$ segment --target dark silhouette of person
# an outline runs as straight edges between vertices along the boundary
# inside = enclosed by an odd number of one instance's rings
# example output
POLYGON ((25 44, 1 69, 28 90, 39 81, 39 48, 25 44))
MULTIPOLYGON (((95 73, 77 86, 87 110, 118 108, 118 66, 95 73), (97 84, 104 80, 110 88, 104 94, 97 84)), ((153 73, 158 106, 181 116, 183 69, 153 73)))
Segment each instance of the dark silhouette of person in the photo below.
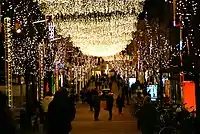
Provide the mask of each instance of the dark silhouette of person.
POLYGON ((123 90, 123 94, 126 99, 127 105, 129 105, 129 97, 128 86, 126 85, 124 85, 123 90))
POLYGON ((122 110, 124 106, 124 97, 122 95, 118 95, 117 100, 116 98, 116 103, 118 110, 119 115, 123 114, 122 113, 122 110))
POLYGON ((109 87, 112 91, 112 81, 110 81, 109 83, 109 87))
POLYGON ((93 111, 92 96, 92 90, 88 90, 86 94, 88 95, 86 95, 87 97, 87 102, 89 106, 90 111, 93 111))
POLYGON ((80 98, 82 102, 83 105, 85 102, 85 93, 86 93, 85 89, 84 89, 80 91, 80 98))
POLYGON ((114 99, 113 95, 115 95, 111 92, 109 93, 108 93, 106 101, 107 109, 109 113, 109 117, 108 120, 112 120, 112 115, 113 103, 114 99))
POLYGON ((118 90, 119 92, 121 85, 121 84, 119 80, 118 80, 117 84, 118 90))
POLYGON ((99 120, 100 107, 101 101, 100 95, 97 91, 97 94, 94 94, 93 96, 93 100, 94 114, 94 120, 97 121, 99 120))
POLYGON ((144 103, 139 112, 139 119, 140 121, 142 134, 153 134, 155 127, 157 119, 157 115, 156 117, 157 114, 156 109, 151 103, 151 98, 147 96, 146 96, 144 100, 144 103))
POLYGON ((12 116, 12 113, 7 103, 8 102, 8 98, 4 93, 0 92, 0 133, 3 134, 16 134, 16 128, 14 120, 12 116))
POLYGON ((63 88, 55 93, 54 99, 50 102, 48 109, 48 118, 47 116, 48 122, 48 129, 47 133, 50 134, 69 134, 72 128, 71 123, 74 120, 76 111, 74 101, 69 97, 68 92, 67 90, 63 88))
POLYGON ((139 92, 137 94, 136 100, 135 98, 136 104, 135 102, 134 109, 135 111, 134 112, 137 118, 137 128, 139 131, 141 127, 139 126, 141 125, 140 122, 140 118, 138 116, 140 107, 142 106, 144 99, 142 96, 142 94, 143 93, 139 92))

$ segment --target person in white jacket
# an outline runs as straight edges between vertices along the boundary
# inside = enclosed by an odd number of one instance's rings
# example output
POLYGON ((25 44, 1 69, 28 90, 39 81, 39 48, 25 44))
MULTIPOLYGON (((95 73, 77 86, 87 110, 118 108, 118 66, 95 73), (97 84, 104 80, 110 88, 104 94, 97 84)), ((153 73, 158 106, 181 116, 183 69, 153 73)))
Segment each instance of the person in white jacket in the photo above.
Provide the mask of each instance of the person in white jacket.
MULTIPOLYGON (((42 101, 41 104, 43 111, 43 118, 44 124, 45 124, 46 124, 48 119, 47 120, 48 107, 50 103, 53 99, 53 93, 50 91, 49 90, 46 94, 46 95, 42 101)), ((46 126, 47 125, 44 125, 44 127, 46 126)), ((45 129, 46 129, 45 127, 44 130, 45 129)))

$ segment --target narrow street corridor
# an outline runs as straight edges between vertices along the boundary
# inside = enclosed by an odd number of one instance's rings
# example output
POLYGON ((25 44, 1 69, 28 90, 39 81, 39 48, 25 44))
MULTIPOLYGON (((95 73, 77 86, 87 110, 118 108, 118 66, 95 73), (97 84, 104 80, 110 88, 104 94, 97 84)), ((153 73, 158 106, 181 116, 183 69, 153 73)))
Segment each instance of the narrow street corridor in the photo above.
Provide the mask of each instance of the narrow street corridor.
MULTIPOLYGON (((112 121, 108 121, 108 111, 106 111, 104 110, 105 106, 105 102, 101 102, 101 106, 100 117, 99 116, 100 121, 94 121, 93 116, 93 112, 89 111, 89 106, 86 104, 77 104, 76 108, 77 110, 76 117, 74 121, 72 123, 72 130, 71 134, 140 134, 136 127, 136 120, 131 114, 131 106, 126 106, 123 110, 123 115, 118 115, 117 107, 114 101, 113 114, 113 119, 112 121)), ((113 85, 113 91, 116 97, 117 91, 117 85, 115 82, 113 85)), ((94 88, 94 85, 92 84, 91 83, 90 88, 94 88)))

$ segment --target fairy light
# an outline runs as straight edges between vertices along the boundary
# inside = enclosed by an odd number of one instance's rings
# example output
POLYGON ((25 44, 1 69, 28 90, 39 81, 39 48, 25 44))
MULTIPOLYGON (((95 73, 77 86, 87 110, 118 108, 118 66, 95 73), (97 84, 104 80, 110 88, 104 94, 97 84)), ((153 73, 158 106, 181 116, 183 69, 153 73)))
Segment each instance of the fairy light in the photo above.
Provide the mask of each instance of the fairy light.
POLYGON ((146 17, 145 18, 144 20, 139 20, 142 21, 137 23, 142 23, 145 25, 141 28, 146 30, 140 30, 140 27, 138 30, 135 34, 135 36, 134 40, 137 44, 137 49, 139 50, 138 57, 140 57, 138 63, 138 69, 145 70, 151 70, 153 69, 154 71, 158 70, 162 68, 167 68, 170 64, 171 60, 169 56, 170 47, 168 37, 168 29, 162 30, 161 26, 159 26, 159 21, 157 20, 150 24, 146 17))
POLYGON ((136 30, 136 26, 137 18, 140 12, 142 12, 144 0, 137 0, 119 1, 115 0, 109 1, 105 0, 91 1, 93 0, 86 1, 76 0, 76 1, 46 0, 39 0, 40 5, 42 10, 43 10, 44 14, 53 14, 55 22, 55 27, 58 33, 59 34, 65 37, 71 37, 74 45, 81 48, 79 49, 85 54, 95 56, 110 56, 115 54, 119 52, 125 48, 127 44, 129 44, 132 38, 132 32, 136 30))
MULTIPOLYGON (((180 17, 180 21, 179 19, 181 25, 180 26, 180 43, 179 45, 181 49, 180 54, 181 55, 193 54, 197 56, 198 54, 199 49, 196 48, 194 44, 194 30, 192 20, 192 18, 196 16, 197 12, 197 7, 198 5, 196 1, 194 0, 189 1, 187 0, 180 0, 175 3, 176 5, 176 16, 180 17), (190 49, 191 48, 193 49, 190 49)), ((182 55, 180 58, 182 59, 182 55)))
MULTIPOLYGON (((43 20, 43 17, 39 7, 37 4, 30 1, 22 1, 18 4, 17 4, 13 10, 14 11, 12 21, 13 26, 14 28, 16 23, 19 23, 21 32, 19 33, 16 31, 15 35, 12 40, 13 44, 13 56, 12 54, 13 59, 13 63, 12 67, 15 74, 24 75, 27 68, 29 68, 29 73, 33 74, 33 75, 37 76, 39 72, 38 69, 39 54, 38 47, 40 43, 41 45, 41 39, 39 33, 40 31, 35 30, 34 27, 33 22, 41 20, 43 20)), ((45 60, 43 64, 47 64, 49 60, 45 60)), ((47 58, 51 58, 49 54, 47 58)))
POLYGON ((6 90, 8 98, 8 103, 9 107, 13 107, 13 102, 12 87, 12 65, 11 67, 12 63, 12 45, 11 41, 12 37, 11 32, 11 18, 7 17, 5 18, 4 19, 4 29, 5 41, 4 45, 5 43, 5 50, 6 58, 5 56, 6 64, 6 69, 5 67, 6 73, 6 90))
POLYGON ((45 46, 44 41, 43 39, 41 44, 40 42, 39 48, 38 52, 39 50, 39 69, 40 73, 39 71, 40 86, 40 99, 43 100, 44 92, 44 58, 45 46))
POLYGON ((59 61, 58 62, 59 58, 56 54, 55 60, 54 64, 55 62, 55 69, 56 81, 55 82, 56 86, 55 84, 56 88, 56 91, 60 90, 59 89, 59 65, 58 67, 59 61))

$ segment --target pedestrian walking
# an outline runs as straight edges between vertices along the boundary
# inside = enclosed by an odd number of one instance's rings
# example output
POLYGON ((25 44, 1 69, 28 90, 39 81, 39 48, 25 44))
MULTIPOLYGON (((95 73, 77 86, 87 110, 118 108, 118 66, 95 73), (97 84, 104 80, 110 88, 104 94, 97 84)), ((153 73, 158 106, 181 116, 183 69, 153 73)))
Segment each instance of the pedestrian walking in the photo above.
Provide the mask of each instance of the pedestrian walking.
POLYGON ((41 104, 43 112, 43 118, 44 128, 46 131, 47 119, 48 107, 50 103, 53 99, 53 93, 50 91, 48 91, 45 96, 44 98, 41 102, 41 104))
POLYGON ((142 133, 143 134, 153 134, 155 127, 157 119, 157 112, 155 108, 151 103, 151 101, 150 97, 146 97, 144 100, 144 102, 139 112, 139 119, 141 126, 140 125, 142 133))
POLYGON ((85 96, 86 90, 84 89, 80 91, 80 98, 82 102, 83 105, 85 102, 85 96))
POLYGON ((110 81, 109 83, 109 87, 112 91, 112 81, 110 81))
POLYGON ((86 94, 87 98, 87 100, 86 100, 89 106, 90 111, 93 111, 93 107, 92 104, 93 106, 92 101, 92 90, 88 90, 86 94))
POLYGON ((119 115, 123 114, 122 113, 122 110, 124 106, 124 97, 122 95, 118 95, 116 102, 116 103, 118 110, 119 115))
POLYGON ((111 91, 110 94, 109 92, 106 100, 106 103, 107 109, 109 113, 109 117, 108 120, 112 120, 112 112, 113 106, 114 96, 113 98, 114 95, 111 91))
POLYGON ((71 123, 74 120, 76 111, 74 102, 73 101, 69 96, 68 91, 65 89, 63 89, 56 92, 54 97, 53 99, 50 103, 48 109, 48 118, 47 116, 48 122, 48 129, 47 134, 69 134, 72 128, 71 123))
POLYGON ((94 114, 94 120, 97 121, 99 120, 100 106, 101 100, 100 95, 101 94, 97 92, 97 94, 93 95, 93 100, 94 114))

